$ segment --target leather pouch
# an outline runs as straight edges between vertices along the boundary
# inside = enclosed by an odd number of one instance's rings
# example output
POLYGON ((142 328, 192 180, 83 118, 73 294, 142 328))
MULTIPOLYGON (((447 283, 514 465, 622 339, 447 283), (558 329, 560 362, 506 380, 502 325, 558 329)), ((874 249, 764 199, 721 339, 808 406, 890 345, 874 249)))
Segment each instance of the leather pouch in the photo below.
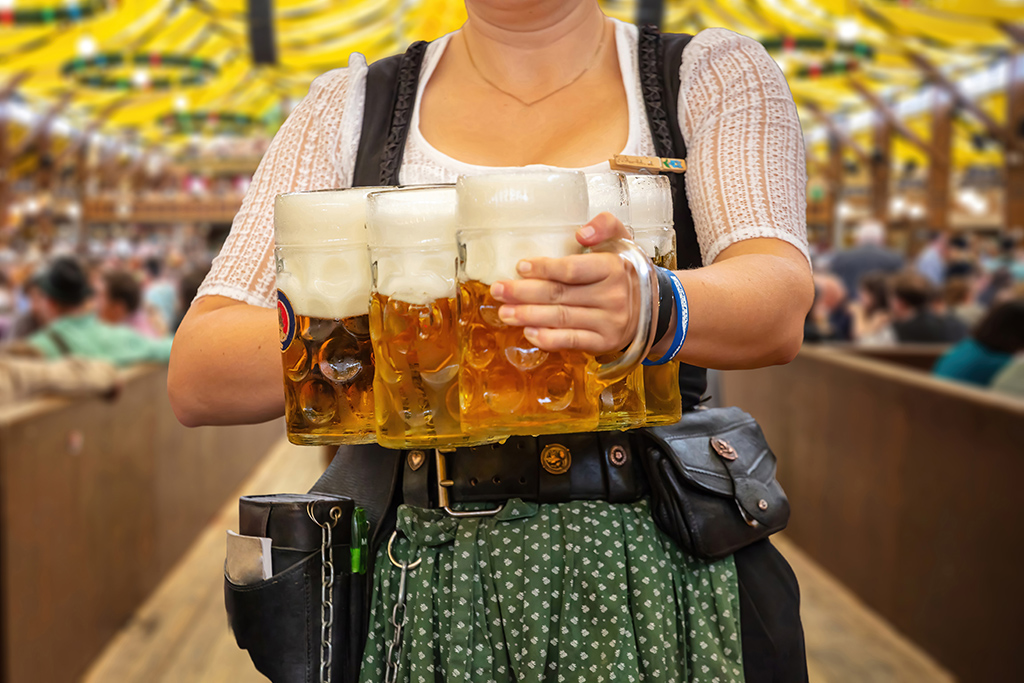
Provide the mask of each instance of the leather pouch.
POLYGON ((776 459, 755 419, 737 407, 696 410, 686 413, 676 425, 645 429, 641 456, 651 487, 652 514, 659 527, 692 555, 709 560, 719 559, 785 528, 790 514, 789 502, 775 477, 776 459))
POLYGON ((240 499, 240 532, 244 535, 270 537, 273 575, 264 581, 247 585, 234 584, 225 576, 225 603, 231 628, 239 647, 247 651, 257 670, 274 683, 315 683, 320 681, 324 573, 322 527, 312 517, 321 522, 332 521, 331 542, 333 585, 330 595, 334 620, 330 628, 331 662, 329 679, 333 683, 356 681, 361 654, 354 649, 359 639, 351 637, 354 622, 362 620, 365 575, 351 573, 351 531, 354 506, 351 499, 319 493, 248 496, 240 499))

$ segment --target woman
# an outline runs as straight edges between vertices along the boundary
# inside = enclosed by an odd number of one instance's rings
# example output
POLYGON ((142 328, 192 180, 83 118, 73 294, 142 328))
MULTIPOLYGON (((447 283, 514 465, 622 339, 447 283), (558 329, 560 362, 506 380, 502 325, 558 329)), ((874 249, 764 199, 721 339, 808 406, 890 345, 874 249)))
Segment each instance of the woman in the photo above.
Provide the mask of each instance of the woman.
POLYGON ((1013 360, 1013 356, 1024 349, 1024 299, 1016 299, 997 304, 985 316, 969 336, 952 348, 938 360, 932 372, 938 376, 986 387, 990 385, 995 377, 1013 360))
MULTIPOLYGON (((398 528, 424 545, 423 566, 412 574, 399 680, 453 680, 599 680, 606 678, 661 680, 805 680, 806 676, 792 573, 776 555, 763 567, 730 558, 709 565, 689 557, 658 531, 644 502, 578 501, 554 505, 514 504, 501 519, 459 522, 431 510, 404 507, 398 528), (606 579, 596 573, 607 552, 617 558, 606 579), (479 552, 480 563, 466 565, 462 553, 479 552)), ((706 30, 692 40, 680 67, 679 126, 689 148, 686 182, 705 267, 678 273, 690 300, 689 333, 678 360, 704 368, 749 368, 790 361, 800 347, 802 325, 813 295, 804 222, 804 160, 799 122, 784 78, 760 44, 723 30, 706 30)), ((540 166, 601 171, 614 154, 654 155, 637 72, 637 28, 604 17, 595 0, 466 0, 468 20, 462 29, 428 46, 399 177, 404 184, 454 181, 457 175, 498 167, 540 166)), ((283 413, 274 288, 272 206, 278 192, 350 185, 361 123, 366 66, 356 55, 348 67, 322 75, 282 128, 261 164, 220 256, 177 333, 168 385, 178 419, 187 425, 248 423, 275 418, 283 413)), ((598 353, 624 347, 636 322, 622 302, 636 284, 621 260, 604 254, 522 261, 519 280, 493 285, 506 323, 525 326, 528 339, 548 350, 572 348, 598 353)), ((363 667, 364 681, 382 680, 390 629, 385 625, 399 578, 386 559, 378 559, 375 611, 363 667)), ((593 245, 625 233, 622 224, 603 214, 578 232, 581 244, 593 245)), ((672 333, 651 355, 664 354, 672 333)))
POLYGON ((850 305, 853 322, 853 338, 856 343, 867 345, 881 345, 894 344, 896 340, 892 329, 889 308, 889 286, 888 277, 883 272, 873 272, 865 275, 860 282, 858 300, 850 305))

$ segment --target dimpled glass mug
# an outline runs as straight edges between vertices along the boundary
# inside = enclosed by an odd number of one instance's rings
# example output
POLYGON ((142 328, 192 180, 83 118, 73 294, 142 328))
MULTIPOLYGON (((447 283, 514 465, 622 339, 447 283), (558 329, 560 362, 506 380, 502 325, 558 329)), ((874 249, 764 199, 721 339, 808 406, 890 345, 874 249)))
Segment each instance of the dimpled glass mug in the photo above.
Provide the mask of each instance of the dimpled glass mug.
POLYGON ((371 278, 367 252, 364 210, 366 195, 375 188, 299 192, 277 196, 275 206, 275 251, 278 303, 285 390, 287 432, 290 442, 307 445, 369 443, 375 440, 373 389, 374 372, 368 321, 371 278))
MULTIPOLYGON (((643 382, 644 367, 638 367, 625 377, 603 388, 600 395, 600 402, 598 430, 621 430, 644 425, 646 417, 643 382)), ((588 195, 589 201, 588 220, 603 212, 610 213, 620 220, 628 230, 631 224, 626 175, 620 172, 587 174, 588 195)), ((604 362, 614 359, 618 354, 614 352, 598 356, 598 360, 604 362)))
POLYGON ((520 260, 541 256, 562 257, 583 252, 574 234, 587 221, 588 195, 585 175, 578 172, 522 171, 459 177, 457 184, 459 211, 458 247, 460 376, 461 424, 466 434, 483 436, 505 433, 529 435, 591 431, 598 427, 601 388, 631 373, 649 349, 654 271, 645 255, 629 240, 610 240, 592 250, 615 252, 635 267, 640 285, 639 322, 636 336, 624 354, 609 363, 599 365, 593 355, 580 351, 544 351, 526 340, 522 327, 506 325, 497 315, 501 304, 488 291, 495 281, 518 279, 516 267, 520 260))
MULTIPOLYGON (((627 177, 629 191, 632 228, 635 242, 643 249, 655 265, 673 270, 677 269, 676 248, 676 237, 673 225, 673 213, 671 187, 667 177, 659 175, 631 175, 627 177)), ((681 419, 681 396, 679 386, 679 362, 670 362, 660 366, 647 366, 643 367, 646 411, 646 424, 650 426, 673 424, 681 419)))
POLYGON ((429 448, 474 445, 488 441, 464 436, 460 425, 458 347, 457 343, 456 222, 456 191, 454 185, 413 187, 368 195, 366 220, 373 283, 369 323, 376 365, 374 395, 378 444, 390 448, 429 448))

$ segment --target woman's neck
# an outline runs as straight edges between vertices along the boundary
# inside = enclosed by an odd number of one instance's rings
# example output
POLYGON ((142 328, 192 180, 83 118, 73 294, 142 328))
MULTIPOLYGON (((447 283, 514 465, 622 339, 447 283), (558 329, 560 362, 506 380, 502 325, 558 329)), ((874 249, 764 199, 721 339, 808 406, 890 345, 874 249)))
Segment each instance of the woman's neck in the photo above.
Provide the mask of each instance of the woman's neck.
POLYGON ((467 2, 468 19, 457 38, 471 54, 480 75, 512 93, 531 93, 542 92, 564 85, 590 66, 606 29, 605 17, 594 0, 539 0, 528 7, 500 8, 490 6, 485 2, 467 2))

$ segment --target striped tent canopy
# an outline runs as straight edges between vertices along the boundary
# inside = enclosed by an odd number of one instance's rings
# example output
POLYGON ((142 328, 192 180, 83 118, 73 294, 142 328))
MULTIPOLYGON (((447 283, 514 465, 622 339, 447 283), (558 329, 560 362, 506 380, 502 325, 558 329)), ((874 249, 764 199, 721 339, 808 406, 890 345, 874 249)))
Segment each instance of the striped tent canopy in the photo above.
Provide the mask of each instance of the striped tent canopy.
MULTIPOLYGON (((271 135, 317 74, 344 65, 351 52, 362 52, 370 61, 397 52, 414 39, 432 39, 458 27, 466 17, 461 0, 275 0, 271 3, 275 58, 271 63, 255 64, 250 44, 250 4, 247 0, 0 0, 0 90, 17 79, 17 94, 25 108, 39 113, 67 101, 60 120, 72 131, 93 128, 168 149, 198 137, 271 135)), ((691 32, 716 25, 759 39, 783 67, 800 108, 812 153, 826 138, 816 110, 832 115, 868 147, 870 107, 862 90, 870 91, 902 113, 911 128, 927 139, 929 69, 958 84, 996 121, 1004 119, 1008 56, 1024 41, 1024 0, 665 0, 664 29, 691 32)), ((955 155, 957 166, 998 164, 1001 153, 973 116, 958 116, 955 155)), ((603 0, 608 14, 634 22, 640 9, 637 0, 603 0)), ((921 151, 899 140, 894 153, 903 163, 924 163, 921 151)))

